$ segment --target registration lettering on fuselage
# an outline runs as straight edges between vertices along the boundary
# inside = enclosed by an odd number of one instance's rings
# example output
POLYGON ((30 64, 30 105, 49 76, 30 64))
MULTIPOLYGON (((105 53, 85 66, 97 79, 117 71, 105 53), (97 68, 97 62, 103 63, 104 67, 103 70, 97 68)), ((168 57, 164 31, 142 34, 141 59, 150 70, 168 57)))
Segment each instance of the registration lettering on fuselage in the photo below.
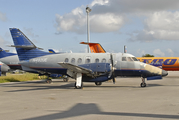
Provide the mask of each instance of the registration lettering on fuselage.
POLYGON ((41 63, 47 62, 47 58, 33 58, 31 61, 31 62, 38 63, 43 62, 41 63))

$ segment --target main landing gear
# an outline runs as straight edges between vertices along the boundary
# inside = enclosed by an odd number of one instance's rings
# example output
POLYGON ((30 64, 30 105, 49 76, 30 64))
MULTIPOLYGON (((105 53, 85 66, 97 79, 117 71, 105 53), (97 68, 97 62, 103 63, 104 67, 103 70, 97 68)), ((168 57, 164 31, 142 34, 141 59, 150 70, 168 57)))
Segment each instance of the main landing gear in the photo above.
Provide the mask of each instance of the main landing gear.
POLYGON ((142 81, 143 82, 139 85, 142 87, 146 87, 145 78, 141 77, 142 81))
POLYGON ((48 84, 52 83, 52 80, 48 77, 50 77, 48 74, 46 81, 46 83, 50 83, 48 84))
POLYGON ((82 75, 81 73, 77 73, 76 76, 75 88, 78 89, 83 89, 82 75))
POLYGON ((83 89, 83 83, 81 83, 81 86, 77 86, 75 81, 74 87, 75 85, 75 89, 83 89))
POLYGON ((102 85, 102 82, 95 82, 95 85, 99 86, 102 85))
POLYGON ((63 76, 63 80, 64 82, 68 82, 69 78, 68 76, 63 76))
POLYGON ((48 84, 52 83, 52 80, 47 78, 46 83, 50 83, 48 84))

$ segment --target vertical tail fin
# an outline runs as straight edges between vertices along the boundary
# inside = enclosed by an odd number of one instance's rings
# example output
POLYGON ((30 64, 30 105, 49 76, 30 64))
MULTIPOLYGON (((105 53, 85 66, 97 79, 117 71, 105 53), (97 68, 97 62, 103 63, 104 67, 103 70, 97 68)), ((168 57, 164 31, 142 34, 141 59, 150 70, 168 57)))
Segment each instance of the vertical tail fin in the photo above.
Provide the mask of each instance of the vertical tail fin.
POLYGON ((19 59, 20 61, 32 59, 33 58, 42 56, 50 54, 50 53, 39 50, 40 49, 42 48, 37 48, 25 35, 25 34, 18 29, 16 28, 10 28, 11 35, 14 43, 15 44, 10 46, 12 47, 16 47, 17 55, 18 53, 19 59))
POLYGON ((48 49, 49 51, 49 53, 57 53, 52 49, 48 49))
POLYGON ((79 44, 84 44, 89 45, 91 52, 92 53, 106 53, 106 52, 103 48, 99 43, 92 43, 82 42, 79 44))
POLYGON ((15 53, 11 53, 7 52, 0 47, 0 58, 2 58, 10 56, 17 55, 15 53))

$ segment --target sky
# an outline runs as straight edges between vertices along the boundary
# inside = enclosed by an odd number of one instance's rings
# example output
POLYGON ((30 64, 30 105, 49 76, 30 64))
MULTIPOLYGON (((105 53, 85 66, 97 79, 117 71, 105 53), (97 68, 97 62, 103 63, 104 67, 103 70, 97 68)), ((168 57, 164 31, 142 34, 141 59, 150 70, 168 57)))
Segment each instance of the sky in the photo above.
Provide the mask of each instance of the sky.
POLYGON ((11 52, 15 52, 15 49, 7 46, 13 44, 12 38, 10 33, 9 28, 19 28, 37 47, 44 48, 44 51, 48 51, 48 49, 53 49, 57 52, 65 52, 82 53, 87 52, 87 46, 79 44, 81 42, 87 42, 87 21, 86 6, 90 7, 92 10, 89 14, 90 38, 90 42, 100 43, 107 52, 113 53, 123 52, 124 46, 125 44, 127 47, 127 52, 132 54, 137 57, 140 57, 145 54, 150 54, 159 57, 179 57, 179 0, 42 0, 0 0, 0 47, 11 52))

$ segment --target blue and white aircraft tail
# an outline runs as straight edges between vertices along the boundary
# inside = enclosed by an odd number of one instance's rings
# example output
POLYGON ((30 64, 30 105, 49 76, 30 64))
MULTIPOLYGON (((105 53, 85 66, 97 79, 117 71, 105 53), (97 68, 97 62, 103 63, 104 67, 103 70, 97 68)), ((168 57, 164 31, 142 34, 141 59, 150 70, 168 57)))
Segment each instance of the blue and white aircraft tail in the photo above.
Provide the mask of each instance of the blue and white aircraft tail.
POLYGON ((12 70, 21 69, 21 67, 18 63, 19 59, 18 61, 18 57, 17 54, 13 53, 6 52, 6 51, 1 48, 0 49, 0 56, 1 66, 0 64, 1 69, 0 70, 2 75, 6 75, 6 71, 7 72, 12 70))
POLYGON ((14 45, 11 45, 11 47, 16 47, 17 53, 19 57, 19 59, 20 61, 27 60, 37 57, 43 56, 45 55, 49 55, 50 53, 39 50, 39 49, 43 49, 41 48, 39 48, 34 45, 20 30, 16 28, 10 28, 10 31, 13 39, 14 45))
POLYGON ((145 78, 156 79, 161 78, 169 74, 165 71, 159 68, 140 62, 132 55, 128 53, 72 53, 54 54, 47 52, 42 51, 33 44, 19 29, 15 28, 10 28, 10 30, 14 43, 15 44, 11 47, 16 47, 17 53, 19 57, 20 63, 23 66, 27 68, 34 69, 38 71, 42 71, 47 73, 51 73, 67 75, 72 78, 76 79, 76 82, 75 87, 78 88, 82 88, 82 82, 95 82, 96 85, 100 85, 105 81, 112 79, 115 84, 115 77, 119 76, 132 77, 142 77, 142 80, 141 87, 146 87, 145 78))

